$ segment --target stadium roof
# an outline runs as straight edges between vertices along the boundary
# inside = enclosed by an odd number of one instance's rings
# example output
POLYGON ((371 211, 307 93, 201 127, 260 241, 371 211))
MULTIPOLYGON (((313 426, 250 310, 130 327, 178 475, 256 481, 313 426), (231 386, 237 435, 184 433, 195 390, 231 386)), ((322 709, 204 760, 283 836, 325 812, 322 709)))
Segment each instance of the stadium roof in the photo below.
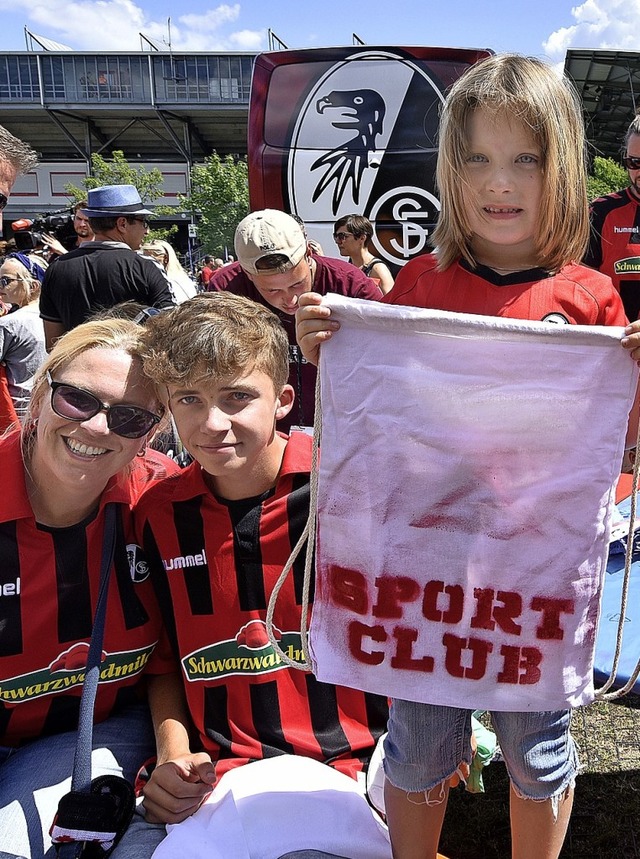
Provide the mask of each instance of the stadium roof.
POLYGON ((27 50, 34 50, 34 42, 41 48, 46 51, 72 51, 73 49, 63 44, 43 36, 34 33, 25 26, 24 30, 27 43, 27 50))
POLYGON ((564 70, 574 83, 583 104, 587 135, 593 154, 608 157, 618 161, 621 154, 621 148, 627 128, 640 106, 640 53, 635 52, 582 49, 569 49, 566 54, 564 70))

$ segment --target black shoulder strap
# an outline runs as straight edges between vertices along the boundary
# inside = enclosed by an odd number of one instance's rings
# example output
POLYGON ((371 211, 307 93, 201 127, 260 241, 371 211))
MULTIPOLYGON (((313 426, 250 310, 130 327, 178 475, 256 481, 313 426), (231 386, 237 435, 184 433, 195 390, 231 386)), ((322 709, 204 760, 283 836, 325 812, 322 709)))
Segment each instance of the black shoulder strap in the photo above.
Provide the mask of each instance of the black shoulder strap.
POLYGON ((362 267, 362 271, 368 276, 375 265, 379 263, 383 263, 383 260, 379 258, 375 258, 365 266, 362 267))
POLYGON ((135 802, 133 790, 126 780, 113 776, 100 777, 92 785, 91 772, 91 761, 94 707, 99 679, 105 623, 108 589, 116 542, 117 504, 111 502, 105 506, 105 518, 102 551, 99 590, 80 704, 76 746, 72 774, 71 792, 61 798, 51 831, 59 859, 78 859, 91 856, 107 856, 117 839, 128 825, 135 802))
POLYGON ((80 704, 78 730, 72 777, 72 790, 81 791, 88 791, 91 783, 91 759, 94 707, 99 679, 104 633, 108 589, 115 548, 117 505, 109 502, 105 508, 105 518, 99 591, 80 704))

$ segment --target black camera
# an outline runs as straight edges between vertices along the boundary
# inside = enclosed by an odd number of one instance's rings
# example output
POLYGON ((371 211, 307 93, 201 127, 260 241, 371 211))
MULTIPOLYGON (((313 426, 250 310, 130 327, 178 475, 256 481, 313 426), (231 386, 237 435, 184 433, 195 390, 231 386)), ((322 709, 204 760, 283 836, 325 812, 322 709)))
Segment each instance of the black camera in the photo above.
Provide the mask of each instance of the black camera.
POLYGON ((73 225, 73 214, 70 208, 66 207, 56 211, 36 216, 33 220, 23 219, 13 222, 12 229, 17 251, 27 251, 42 247, 43 243, 42 239, 44 233, 52 235, 62 243, 68 249, 74 246, 77 238, 73 225))

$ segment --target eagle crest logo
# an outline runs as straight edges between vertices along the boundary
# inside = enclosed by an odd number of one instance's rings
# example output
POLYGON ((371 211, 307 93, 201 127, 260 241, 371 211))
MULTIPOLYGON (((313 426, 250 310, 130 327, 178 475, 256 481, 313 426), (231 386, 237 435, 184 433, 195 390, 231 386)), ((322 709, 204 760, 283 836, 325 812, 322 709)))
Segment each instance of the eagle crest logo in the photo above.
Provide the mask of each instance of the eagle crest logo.
POLYGON ((350 184, 354 203, 359 204, 363 172, 369 164, 369 156, 376 150, 376 139, 382 133, 385 113, 385 104, 381 94, 369 88, 350 91, 333 91, 318 100, 316 110, 321 115, 331 115, 331 125, 335 128, 355 132, 352 136, 342 144, 321 155, 311 166, 311 170, 325 169, 312 195, 312 203, 333 183, 332 210, 334 217, 339 210, 342 199, 350 184))

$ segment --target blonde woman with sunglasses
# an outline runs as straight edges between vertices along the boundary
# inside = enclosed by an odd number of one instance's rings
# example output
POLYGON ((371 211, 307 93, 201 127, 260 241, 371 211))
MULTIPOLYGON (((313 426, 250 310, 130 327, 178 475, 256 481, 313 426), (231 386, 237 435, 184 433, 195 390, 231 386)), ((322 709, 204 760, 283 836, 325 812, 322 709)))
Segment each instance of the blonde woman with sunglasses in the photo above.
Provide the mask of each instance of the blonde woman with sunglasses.
MULTIPOLYGON (((82 324, 59 340, 35 377, 30 405, 21 431, 13 430, 0 439, 3 491, 0 497, 0 550, 3 560, 0 580, 0 856, 53 857, 54 851, 48 834, 60 797, 67 792, 76 742, 79 705, 100 585, 102 556, 111 547, 106 523, 115 520, 114 556, 109 573, 100 676, 93 715, 92 778, 105 773, 121 775, 132 782, 140 765, 154 752, 153 733, 140 687, 144 670, 157 671, 162 661, 153 655, 160 633, 160 621, 148 576, 148 568, 132 536, 130 512, 134 502, 158 472, 159 454, 155 451, 151 467, 145 450, 163 415, 153 384, 143 374, 140 352, 140 327, 128 319, 109 319, 82 324)), ((164 460, 164 474, 178 470, 171 461, 164 460)))

